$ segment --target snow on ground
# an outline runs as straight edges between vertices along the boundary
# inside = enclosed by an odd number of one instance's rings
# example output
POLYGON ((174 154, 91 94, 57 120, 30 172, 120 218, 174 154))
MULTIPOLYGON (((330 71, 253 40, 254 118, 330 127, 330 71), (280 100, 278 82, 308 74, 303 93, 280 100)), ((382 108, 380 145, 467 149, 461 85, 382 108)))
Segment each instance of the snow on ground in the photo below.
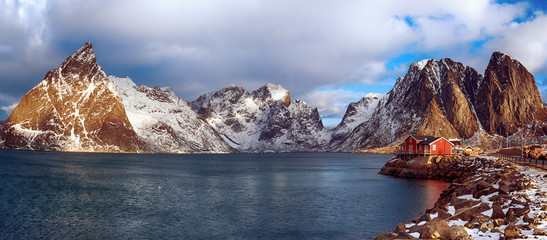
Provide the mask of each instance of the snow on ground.
MULTIPOLYGON (((547 236, 535 232, 540 232, 547 229, 547 171, 540 170, 532 167, 517 165, 525 184, 529 179, 529 187, 519 191, 514 191, 509 193, 509 199, 502 202, 501 209, 506 216, 511 208, 515 213, 520 209, 525 209, 529 207, 529 212, 519 217, 515 216, 515 224, 520 230, 520 238, 515 239, 547 239, 547 236), (530 224, 532 220, 536 224, 530 224)), ((445 219, 449 226, 462 226, 466 227, 467 232, 472 239, 500 239, 500 237, 505 237, 504 233, 510 222, 501 223, 495 226, 495 219, 492 219, 494 202, 496 198, 501 197, 499 191, 496 192, 476 198, 471 194, 458 196, 457 198, 462 200, 475 201, 474 205, 466 209, 475 208, 485 203, 489 205, 489 209, 479 213, 487 217, 486 225, 491 224, 490 227, 469 227, 470 221, 464 221, 455 216, 464 212, 466 208, 457 210, 452 200, 446 207, 446 212, 452 216, 445 219)), ((483 180, 490 176, 503 172, 504 168, 481 168, 477 176, 467 181, 474 183, 483 180)), ((500 189, 501 178, 491 185, 493 188, 500 189)), ((415 226, 420 226, 422 222, 418 223, 409 223, 404 226, 408 229, 415 226)), ((405 231, 415 237, 419 237, 418 232, 405 231)), ((493 161, 498 161, 498 158, 481 156, 481 158, 486 158, 493 161)), ((439 216, 439 213, 429 214, 431 219, 439 216)), ((510 219, 508 217, 502 219, 510 219)))

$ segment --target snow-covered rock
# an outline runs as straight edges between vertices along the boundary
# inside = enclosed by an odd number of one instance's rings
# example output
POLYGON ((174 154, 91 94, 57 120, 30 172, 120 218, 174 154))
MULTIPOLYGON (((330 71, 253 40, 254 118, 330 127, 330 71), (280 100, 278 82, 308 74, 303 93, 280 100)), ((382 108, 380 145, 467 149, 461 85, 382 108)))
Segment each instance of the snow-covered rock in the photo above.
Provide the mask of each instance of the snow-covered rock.
POLYGON ((250 93, 241 87, 232 85, 213 93, 204 94, 192 103, 192 107, 197 113, 202 114, 207 121, 217 130, 230 146, 241 151, 250 152, 265 152, 272 151, 276 152, 291 151, 321 151, 330 140, 330 131, 324 128, 317 109, 309 107, 305 102, 297 100, 291 103, 289 92, 280 86, 268 84, 250 93))
POLYGON ((334 142, 344 138, 359 125, 364 122, 368 121, 372 116, 380 100, 385 94, 369 93, 357 102, 353 102, 349 104, 345 114, 342 120, 336 127, 334 130, 332 141, 334 142))
POLYGON ((225 143, 217 132, 195 112, 190 108, 189 104, 175 95, 171 88, 165 87, 161 88, 158 86, 151 88, 141 85, 136 85, 130 78, 121 78, 109 76, 110 79, 114 84, 121 98, 129 120, 135 131, 153 152, 184 153, 207 152, 230 152, 231 148, 225 143))

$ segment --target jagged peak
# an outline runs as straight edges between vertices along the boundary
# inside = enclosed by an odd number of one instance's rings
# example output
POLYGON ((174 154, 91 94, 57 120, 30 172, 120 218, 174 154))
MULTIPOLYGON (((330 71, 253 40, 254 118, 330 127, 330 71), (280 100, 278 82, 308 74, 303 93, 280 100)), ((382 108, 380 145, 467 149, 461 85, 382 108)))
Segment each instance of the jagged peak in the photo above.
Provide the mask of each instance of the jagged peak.
POLYGON ((54 69, 47 74, 45 78, 49 81, 67 81, 65 82, 83 81, 88 82, 101 81, 107 78, 107 77, 102 68, 97 62, 96 59, 92 44, 88 42, 82 46, 63 62, 58 68, 54 69))
POLYGON ((514 63, 518 63, 516 64, 522 65, 520 62, 511 56, 505 53, 498 50, 492 53, 488 66, 499 65, 500 65, 504 62, 507 62, 508 58, 509 59, 514 63))
POLYGON ((280 100, 284 98, 289 92, 289 91, 284 88, 280 85, 275 85, 271 83, 267 83, 258 89, 252 92, 262 92, 264 93, 269 92, 273 100, 280 100))
POLYGON ((380 98, 385 94, 375 93, 371 93, 373 92, 367 94, 363 97, 365 98, 372 99, 378 98, 380 98))
POLYGON ((430 61, 434 61, 434 59, 426 59, 422 60, 416 63, 412 63, 411 66, 414 66, 418 68, 418 70, 421 70, 425 68, 425 67, 430 61))
POLYGON ((264 85, 258 89, 253 91, 252 94, 255 98, 259 98, 269 103, 271 101, 282 101, 285 103, 285 107, 289 105, 291 100, 289 91, 284 88, 280 85, 275 85, 270 83, 266 83, 268 84, 264 85))
POLYGON ((65 67, 72 64, 76 63, 85 64, 97 64, 96 59, 95 52, 94 54, 93 46, 91 43, 87 42, 76 51, 69 57, 65 60, 61 66, 61 67, 65 67))

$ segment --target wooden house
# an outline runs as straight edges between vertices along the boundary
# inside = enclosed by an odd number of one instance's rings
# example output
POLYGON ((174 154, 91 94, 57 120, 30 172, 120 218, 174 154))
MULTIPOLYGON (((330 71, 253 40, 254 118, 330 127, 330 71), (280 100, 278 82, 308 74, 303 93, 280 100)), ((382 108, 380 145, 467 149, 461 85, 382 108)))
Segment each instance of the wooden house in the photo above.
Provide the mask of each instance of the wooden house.
POLYGON ((452 147, 455 145, 443 137, 428 136, 414 135, 409 135, 401 145, 401 152, 408 154, 414 154, 421 155, 419 154, 428 155, 448 155, 452 154, 452 147))
POLYGON ((540 145, 533 145, 529 148, 532 150, 537 151, 535 152, 540 152, 541 154, 542 150, 542 146, 540 145))

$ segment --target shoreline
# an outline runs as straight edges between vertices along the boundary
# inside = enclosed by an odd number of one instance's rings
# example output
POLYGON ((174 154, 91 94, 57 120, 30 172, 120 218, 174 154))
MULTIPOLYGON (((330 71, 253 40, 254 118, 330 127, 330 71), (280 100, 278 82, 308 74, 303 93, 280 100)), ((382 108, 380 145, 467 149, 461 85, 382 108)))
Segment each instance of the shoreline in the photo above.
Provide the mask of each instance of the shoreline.
POLYGON ((408 178, 419 178, 445 180, 451 183, 448 189, 443 192, 433 207, 426 210, 424 214, 407 223, 399 223, 393 232, 378 235, 376 239, 459 239, 513 239, 542 237, 547 236, 547 172, 527 166, 519 166, 496 157, 486 156, 476 157, 423 157, 405 161, 395 157, 389 160, 379 174, 408 178))

